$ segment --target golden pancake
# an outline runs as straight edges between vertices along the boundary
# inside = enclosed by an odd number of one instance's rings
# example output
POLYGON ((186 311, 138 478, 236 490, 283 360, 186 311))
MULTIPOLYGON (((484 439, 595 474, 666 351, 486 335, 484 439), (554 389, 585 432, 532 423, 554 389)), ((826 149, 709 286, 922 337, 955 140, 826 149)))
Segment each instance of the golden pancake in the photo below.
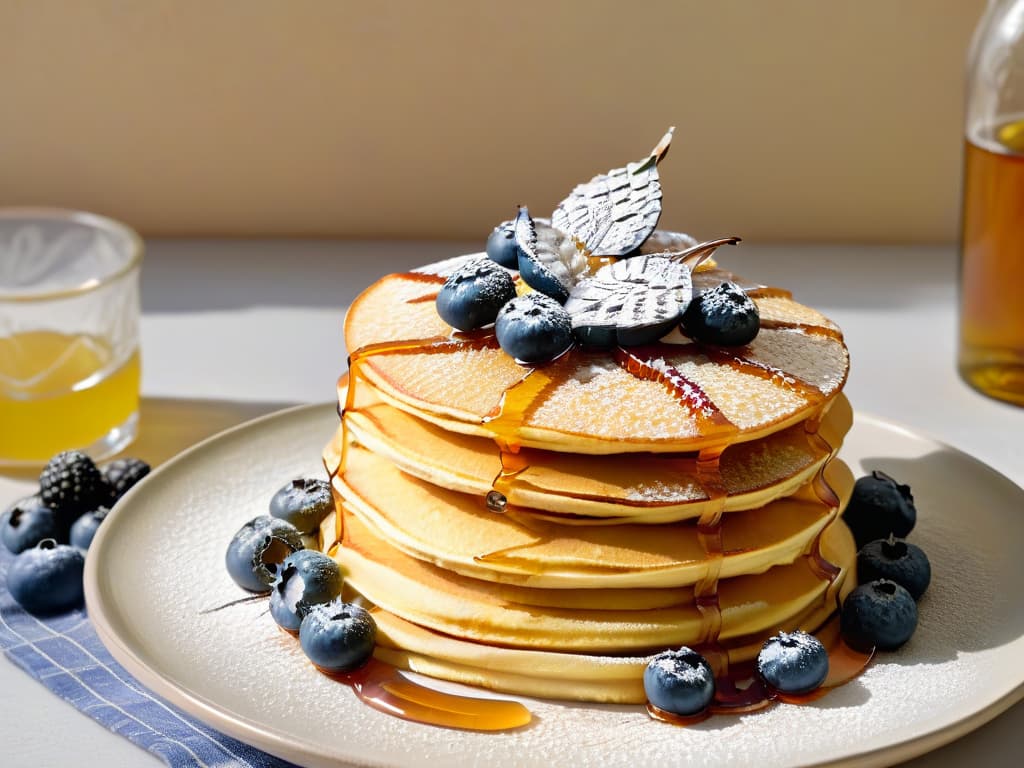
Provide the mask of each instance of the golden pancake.
POLYGON ((437 314, 433 300, 440 283, 422 273, 387 276, 366 290, 351 306, 344 325, 353 381, 368 380, 388 403, 450 431, 499 439, 511 445, 577 453, 682 452, 757 439, 815 416, 840 390, 848 372, 848 354, 838 329, 823 316, 772 289, 754 295, 766 314, 758 336, 747 346, 733 350, 693 344, 677 333, 654 345, 594 352, 577 349, 541 368, 523 368, 503 352, 489 332, 455 333, 437 314))
MULTIPOLYGON (((698 583, 714 568, 722 578, 760 572, 798 557, 836 513, 836 506, 821 500, 811 484, 760 509, 731 512, 721 520, 721 563, 708 557, 707 545, 695 524, 683 522, 653 526, 641 524, 585 526, 554 523, 523 510, 511 509, 505 514, 492 513, 481 498, 442 489, 399 471, 391 462, 357 445, 349 448, 345 472, 334 477, 334 489, 345 505, 379 536, 408 555, 474 578, 538 587, 565 588, 675 587, 698 583)), ((826 478, 844 504, 854 482, 847 466, 836 461, 827 466, 826 478)))
MULTIPOLYGON (((719 501, 710 497, 697 470, 696 456, 653 454, 586 456, 524 448, 515 457, 516 471, 501 488, 510 505, 555 513, 551 519, 572 523, 572 516, 586 516, 582 524, 594 524, 593 516, 605 518, 608 523, 624 522, 660 523, 699 517, 719 501)), ((347 414, 347 426, 353 438, 372 452, 391 461, 404 472, 442 488, 483 497, 492 489, 503 468, 501 453, 490 439, 446 431, 381 402, 368 384, 361 385, 355 406, 347 414)), ((758 441, 729 446, 720 458, 721 479, 726 498, 724 512, 755 508, 790 494, 812 479, 841 443, 852 422, 852 411, 843 395, 836 398, 814 437, 800 424, 758 441)), ((340 456, 344 430, 340 427, 325 460, 332 467, 340 456)))
MULTIPOLYGON (((674 646, 699 644, 708 626, 691 588, 598 590, 548 589, 505 585, 459 576, 406 555, 386 543, 354 516, 346 514, 344 544, 331 552, 345 571, 347 583, 376 605, 408 621, 445 634, 484 644, 542 650, 643 654, 674 646)), ((718 609, 722 617, 717 639, 726 645, 735 638, 761 634, 824 602, 829 589, 833 595, 840 588, 854 553, 832 562, 842 569, 833 580, 822 578, 811 556, 798 557, 793 563, 775 567, 762 574, 721 579, 718 584, 718 609)))

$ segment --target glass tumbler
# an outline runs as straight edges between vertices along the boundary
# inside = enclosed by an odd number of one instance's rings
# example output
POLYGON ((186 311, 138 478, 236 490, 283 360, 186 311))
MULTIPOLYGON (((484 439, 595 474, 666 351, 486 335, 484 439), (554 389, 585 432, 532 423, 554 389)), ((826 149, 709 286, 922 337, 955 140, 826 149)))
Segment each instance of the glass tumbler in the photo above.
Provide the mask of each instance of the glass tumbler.
POLYGON ((0 467, 39 466, 60 451, 74 448, 86 451, 95 461, 110 456, 130 443, 137 433, 140 380, 139 329, 139 276, 144 244, 133 230, 111 219, 87 213, 54 209, 0 208, 0 467))

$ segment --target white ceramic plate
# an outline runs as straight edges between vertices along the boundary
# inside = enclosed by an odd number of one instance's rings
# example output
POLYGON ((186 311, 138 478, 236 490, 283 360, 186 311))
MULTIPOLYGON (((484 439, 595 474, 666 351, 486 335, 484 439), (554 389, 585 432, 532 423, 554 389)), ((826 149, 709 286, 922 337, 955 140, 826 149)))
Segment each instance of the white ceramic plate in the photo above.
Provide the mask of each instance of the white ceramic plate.
POLYGON ((241 596, 222 566, 225 546, 243 522, 266 511, 272 492, 296 474, 322 472, 318 455, 338 422, 333 406, 308 406, 274 414, 213 437, 164 465, 121 501, 93 543, 86 570, 86 593, 91 620, 112 654, 145 685, 217 729, 287 759, 307 765, 426 765, 430 764, 619 766, 684 764, 696 766, 881 765, 905 760, 949 741, 981 725, 1024 696, 1024 614, 1018 607, 1024 584, 1024 490, 966 454, 877 419, 860 415, 840 455, 859 473, 880 468, 914 487, 920 522, 910 537, 930 555, 935 576, 920 606, 920 625, 912 641, 898 653, 884 655, 860 678, 808 706, 778 706, 748 716, 717 717, 685 730, 651 721, 640 707, 577 705, 523 699, 534 714, 534 723, 516 732, 492 734, 445 730, 392 719, 359 703, 348 688, 318 673, 305 661, 297 642, 277 630, 262 601, 203 615, 199 612, 241 596))

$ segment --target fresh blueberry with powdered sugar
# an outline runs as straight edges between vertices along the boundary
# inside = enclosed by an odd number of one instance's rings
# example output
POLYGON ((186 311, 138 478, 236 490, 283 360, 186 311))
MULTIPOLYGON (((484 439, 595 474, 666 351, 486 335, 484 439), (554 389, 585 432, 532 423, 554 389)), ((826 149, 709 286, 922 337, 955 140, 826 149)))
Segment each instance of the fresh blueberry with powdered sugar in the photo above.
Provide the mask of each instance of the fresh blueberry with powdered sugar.
POLYGON ((508 302, 499 312, 495 326, 497 339, 503 351, 521 364, 530 365, 548 362, 566 352, 573 344, 572 326, 568 313, 556 300, 539 293, 531 293, 508 302))
POLYGON ((740 346, 750 343, 758 334, 760 327, 759 310, 753 300, 735 283, 726 281, 711 289, 704 291, 690 303, 682 316, 682 324, 687 335, 699 342, 720 346, 740 346))
POLYGON ((257 593, 269 592, 274 581, 280 564, 291 554, 304 548, 301 532, 288 522, 268 516, 260 516, 249 521, 233 536, 225 555, 225 564, 233 580, 242 588, 257 593))
POLYGON ((313 605, 329 602, 340 594, 342 586, 342 575, 338 564, 330 557, 316 550, 301 550, 289 556, 281 563, 271 590, 270 611, 273 618, 283 629, 294 632, 299 630, 302 621, 313 605))
POLYGON ((339 598, 327 603, 312 606, 300 625, 299 636, 302 649, 313 664, 322 669, 336 672, 351 671, 365 664, 372 657, 377 631, 376 622, 367 610, 357 605, 345 603, 339 598))
POLYGON ((589 271, 589 261, 586 254, 578 242, 565 233, 549 225, 534 221, 530 216, 527 208, 523 206, 519 210, 514 226, 520 276, 529 286, 563 304, 568 299, 571 291, 589 271))
POLYGON ((508 269, 518 269, 519 251, 515 238, 515 229, 513 221, 505 221, 498 225, 489 236, 486 243, 486 253, 491 260, 508 269))
POLYGON ((510 273, 504 268, 484 256, 466 262, 448 276, 436 299, 436 308, 441 318, 451 326, 461 331, 470 331, 493 323, 500 309, 516 295, 515 284, 510 273))
POLYGON ((826 679, 829 669, 828 653, 822 643, 814 636, 800 630, 792 632, 781 632, 766 641, 759 652, 756 664, 759 675, 772 688, 785 694, 803 694, 817 689, 826 679))
POLYGON ((323 520, 334 508, 329 484, 324 480, 312 478, 296 478, 280 488, 271 499, 269 509, 271 516, 287 521, 295 526, 300 532, 308 534, 317 530, 323 520))
POLYGON ((682 716, 696 715, 706 710, 713 700, 715 691, 714 673, 705 658, 686 646, 676 650, 668 650, 657 655, 648 663, 643 676, 644 689, 648 700, 653 706, 666 712, 682 716))

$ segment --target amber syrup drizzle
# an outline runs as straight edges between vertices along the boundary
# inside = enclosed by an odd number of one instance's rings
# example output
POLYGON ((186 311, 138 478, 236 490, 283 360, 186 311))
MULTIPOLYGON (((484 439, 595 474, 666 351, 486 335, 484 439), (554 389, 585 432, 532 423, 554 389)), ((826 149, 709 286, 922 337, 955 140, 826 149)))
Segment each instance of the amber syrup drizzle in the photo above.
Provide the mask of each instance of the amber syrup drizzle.
POLYGON ((691 411, 704 434, 726 439, 726 445, 736 435, 737 429, 721 412, 711 399, 698 385, 665 361, 665 356, 679 348, 671 345, 654 344, 640 347, 618 347, 613 350, 613 358, 621 367, 636 378, 661 383, 681 405, 691 411))
MULTIPOLYGON (((516 477, 528 468, 528 464, 520 452, 521 448, 519 430, 532 411, 542 403, 544 397, 554 382, 551 369, 529 368, 522 378, 503 393, 500 403, 492 414, 485 418, 484 423, 493 434, 498 448, 501 468, 492 483, 492 493, 488 495, 488 506, 493 511, 506 511, 508 497, 516 477)), ((551 364, 553 366, 565 364, 559 361, 551 364)), ((566 357, 572 357, 571 351, 566 357)))
POLYGON ((532 717, 530 711, 520 703, 512 700, 491 700, 445 693, 421 685, 405 677, 395 667, 372 658, 367 664, 351 672, 320 671, 333 679, 350 686, 360 701, 377 710, 404 720, 451 728, 480 731, 494 731, 514 729, 530 724, 532 717))
MULTIPOLYGON (((513 729, 527 725, 532 719, 530 711, 520 703, 508 700, 493 700, 447 694, 421 685, 405 677, 393 666, 372 658, 367 664, 351 672, 341 673, 320 669, 327 675, 350 686, 361 701, 374 709, 399 718, 429 725, 480 731, 493 731, 513 729)), ((339 411, 342 428, 342 451, 338 466, 331 476, 343 473, 347 464, 349 437, 347 415, 355 410, 356 390, 366 361, 378 356, 404 354, 442 354, 465 349, 480 349, 497 346, 492 330, 477 333, 419 339, 397 340, 364 345, 349 356, 345 404, 339 411)), ((336 504, 336 543, 344 543, 345 530, 341 508, 336 504)), ((444 282, 443 277, 409 272, 404 278, 426 283, 444 282)), ((411 301, 427 301, 426 296, 411 301)))
MULTIPOLYGON (((351 671, 330 670, 313 664, 316 669, 327 677, 349 686, 361 702, 383 713, 409 721, 442 727, 479 731, 496 731, 513 729, 528 725, 532 719, 531 712, 519 702, 506 699, 484 699, 448 693, 426 687, 406 677, 395 667, 371 657, 363 666, 351 671)), ((297 632, 283 631, 293 637, 297 637, 297 632)))

